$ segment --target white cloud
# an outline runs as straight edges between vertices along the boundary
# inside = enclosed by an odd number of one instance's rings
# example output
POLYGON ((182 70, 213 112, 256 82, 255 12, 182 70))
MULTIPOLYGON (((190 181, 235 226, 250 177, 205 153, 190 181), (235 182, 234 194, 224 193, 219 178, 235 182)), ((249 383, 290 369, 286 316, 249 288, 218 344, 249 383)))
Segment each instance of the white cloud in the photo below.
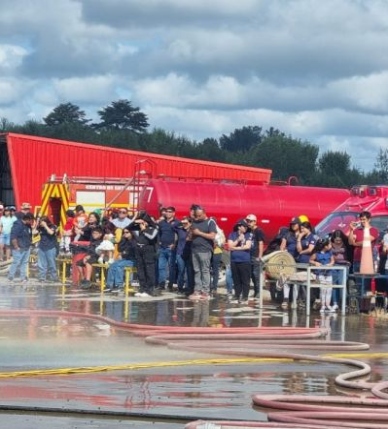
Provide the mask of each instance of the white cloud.
POLYGON ((76 77, 65 79, 53 79, 53 85, 54 89, 58 96, 58 99, 64 101, 69 101, 75 103, 84 103, 88 104, 99 103, 103 100, 115 98, 115 87, 117 80, 115 76, 107 75, 105 76, 93 76, 81 78, 76 77))
POLYGON ((5 44, 0 46, 0 69, 3 73, 12 72, 18 67, 19 67, 22 62, 24 56, 27 55, 27 50, 20 46, 16 45, 5 44))
POLYGON ((61 102, 73 102, 93 116, 100 108, 119 98, 127 97, 149 115, 151 127, 160 127, 198 140, 227 134, 242 126, 257 125, 265 129, 274 127, 292 136, 318 144, 322 150, 348 150, 356 164, 366 169, 372 168, 380 146, 386 147, 385 137, 388 132, 388 59, 385 51, 388 43, 388 3, 382 0, 246 0, 239 2, 232 0, 56 0, 38 0, 39 8, 29 0, 3 0, 0 20, 0 115, 20 123, 30 117, 41 118, 61 102))
POLYGON ((334 82, 329 86, 333 93, 342 94, 342 98, 349 100, 349 102, 355 106, 372 111, 387 112, 388 110, 388 70, 385 71, 365 76, 355 76, 348 79, 344 79, 334 82))

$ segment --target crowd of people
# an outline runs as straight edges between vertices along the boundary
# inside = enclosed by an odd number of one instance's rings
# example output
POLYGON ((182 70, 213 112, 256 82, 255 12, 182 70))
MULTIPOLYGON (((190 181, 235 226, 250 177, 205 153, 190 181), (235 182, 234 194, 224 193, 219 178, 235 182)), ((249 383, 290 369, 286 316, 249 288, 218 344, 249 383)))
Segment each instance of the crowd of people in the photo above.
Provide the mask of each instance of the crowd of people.
MULTIPOLYGON (((2 228, 1 237, 5 247, 4 255, 12 256, 12 262, 7 279, 12 283, 18 275, 22 283, 28 283, 27 267, 32 247, 36 248, 39 282, 58 281, 56 262, 57 257, 74 258, 78 254, 76 266, 79 280, 78 285, 83 289, 91 288, 95 263, 105 264, 108 269, 105 292, 119 291, 124 285, 124 267, 136 267, 139 288, 137 295, 141 297, 148 297, 175 289, 177 294, 196 300, 207 300, 217 292, 220 266, 226 245, 225 235, 215 218, 208 217, 204 208, 194 203, 188 210, 187 215, 178 220, 174 207, 161 208, 160 217, 156 219, 145 212, 139 212, 130 217, 127 208, 121 208, 112 212, 109 217, 101 217, 98 212, 86 213, 81 205, 76 206, 74 210, 68 210, 66 222, 60 234, 57 226, 46 216, 34 218, 29 203, 23 203, 19 213, 13 208, 11 216, 13 221, 11 226, 7 226, 8 212, 0 217, 2 228), (37 237, 37 244, 33 245, 33 237, 37 237)), ((255 297, 259 292, 258 264, 263 252, 264 240, 262 232, 257 228, 255 215, 250 215, 236 225, 227 242, 230 249, 230 266, 236 300, 247 300, 251 277, 254 283, 255 297)))
MULTIPOLYGON (((276 238, 265 248, 263 231, 259 228, 256 215, 249 214, 237 222, 227 237, 215 218, 207 216, 204 206, 193 204, 186 215, 178 220, 174 207, 161 208, 159 218, 154 218, 144 211, 137 212, 132 217, 125 206, 103 217, 97 212, 86 213, 81 204, 66 212, 67 220, 60 234, 57 226, 46 216, 34 218, 30 204, 23 203, 18 213, 14 207, 0 204, 0 259, 7 260, 13 258, 7 279, 12 283, 18 274, 23 284, 28 282, 27 266, 34 237, 38 238, 36 246, 39 282, 58 281, 56 260, 59 255, 68 258, 78 255, 76 266, 79 280, 77 285, 84 289, 91 289, 94 264, 103 264, 108 268, 105 292, 115 292, 123 288, 125 267, 136 267, 139 289, 136 295, 145 298, 173 290, 179 295, 195 300, 207 300, 217 293, 220 264, 224 263, 226 270, 226 286, 230 302, 244 304, 248 302, 251 284, 253 284, 253 299, 258 299, 260 294, 261 269, 264 254, 274 250, 287 251, 297 263, 317 266, 346 266, 345 276, 352 271, 359 272, 364 235, 363 231, 367 226, 372 247, 379 242, 379 230, 370 226, 371 215, 368 211, 359 214, 359 223, 352 222, 347 236, 340 230, 333 231, 328 237, 318 238, 306 215, 292 218, 288 228, 282 228, 276 238)), ((315 296, 315 304, 323 311, 335 312, 339 307, 339 289, 326 286, 343 284, 343 270, 315 270, 321 282, 326 284, 319 296, 315 296)), ((304 307, 306 298, 305 289, 285 280, 280 288, 282 297, 281 307, 287 310, 290 306, 292 294, 296 295, 297 306, 304 307)), ((388 249, 388 233, 384 238, 381 252, 386 253, 388 249)))
MULTIPOLYGON (((318 237, 308 219, 303 216, 296 217, 291 220, 288 230, 281 233, 279 250, 284 250, 293 256, 296 263, 311 265, 315 267, 325 266, 326 269, 314 270, 319 284, 325 285, 314 296, 313 308, 318 309, 322 312, 337 312, 340 302, 339 289, 331 286, 340 285, 346 285, 349 273, 358 274, 360 270, 360 264, 364 245, 366 239, 371 250, 375 274, 385 274, 385 267, 386 255, 388 248, 388 234, 385 235, 383 240, 387 245, 381 245, 379 230, 371 225, 371 215, 369 211, 364 211, 359 214, 359 220, 349 223, 347 234, 340 230, 335 230, 325 237, 318 237), (331 267, 345 267, 345 269, 327 269, 331 267), (368 229, 368 235, 363 234, 368 229)), ((305 287, 299 286, 291 281, 284 281, 281 286, 282 297, 283 301, 281 305, 283 309, 288 309, 294 299, 289 298, 291 290, 296 296, 297 307, 304 307, 306 298, 305 287)), ((361 278, 357 277, 357 283, 362 282, 361 278)))

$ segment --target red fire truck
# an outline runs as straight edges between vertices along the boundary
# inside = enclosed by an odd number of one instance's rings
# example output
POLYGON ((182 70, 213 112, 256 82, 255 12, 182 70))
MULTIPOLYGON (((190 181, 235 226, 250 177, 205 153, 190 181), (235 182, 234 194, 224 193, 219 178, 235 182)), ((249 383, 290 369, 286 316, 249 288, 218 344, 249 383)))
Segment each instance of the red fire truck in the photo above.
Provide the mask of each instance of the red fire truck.
POLYGON ((377 228, 381 233, 388 228, 388 186, 384 185, 373 186, 363 185, 353 186, 350 192, 350 196, 339 205, 327 216, 318 224, 316 229, 319 235, 325 235, 337 229, 339 229, 347 233, 349 229, 350 222, 358 220, 358 215, 363 211, 369 211, 372 215, 371 224, 377 228))
POLYGON ((57 177, 53 175, 43 186, 41 206, 37 208, 40 215, 50 215, 54 223, 64 226, 66 219, 66 210, 82 204, 87 212, 98 210, 105 212, 118 207, 128 207, 132 210, 145 210, 155 217, 159 216, 161 207, 175 206, 178 218, 188 214, 191 204, 200 204, 205 208, 209 216, 215 216, 221 228, 227 233, 231 231, 235 222, 251 212, 258 217, 258 224, 263 230, 268 239, 276 235, 280 227, 287 225, 292 217, 304 214, 308 216, 313 225, 320 221, 349 196, 349 191, 345 189, 294 186, 290 184, 270 184, 259 181, 235 181, 229 180, 160 178, 156 179, 124 178, 57 177))
POLYGON ((199 204, 205 208, 209 216, 215 216, 221 228, 227 233, 231 231, 235 222, 251 213, 256 215, 258 219, 258 224, 263 230, 268 240, 276 235, 280 227, 288 225, 292 217, 303 214, 308 216, 310 222, 314 225, 326 216, 337 206, 349 197, 349 191, 345 189, 294 186, 290 184, 273 184, 251 181, 238 181, 155 179, 147 181, 139 198, 139 208, 148 212, 154 216, 159 216, 160 207, 175 206, 178 217, 188 214, 191 204, 199 204))
POLYGON ((47 182, 43 185, 41 205, 36 207, 37 213, 41 216, 45 215, 50 216, 54 223, 63 227, 66 222, 66 210, 73 209, 79 204, 83 206, 86 212, 98 211, 105 212, 116 208, 123 207, 133 210, 137 205, 137 200, 142 183, 141 179, 127 178, 109 178, 87 177, 72 177, 52 175, 47 182))

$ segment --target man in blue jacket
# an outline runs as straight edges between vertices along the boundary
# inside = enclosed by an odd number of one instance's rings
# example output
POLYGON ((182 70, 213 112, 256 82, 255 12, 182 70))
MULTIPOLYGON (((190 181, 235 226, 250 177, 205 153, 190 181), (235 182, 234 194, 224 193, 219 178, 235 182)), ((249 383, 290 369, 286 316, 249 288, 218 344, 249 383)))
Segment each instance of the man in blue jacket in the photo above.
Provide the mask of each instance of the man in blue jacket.
POLYGON ((27 213, 22 215, 21 219, 17 220, 12 226, 10 240, 11 238, 11 245, 13 260, 9 271, 8 278, 9 282, 12 283, 17 272, 19 269, 21 282, 25 285, 28 281, 27 272, 27 265, 29 261, 30 252, 32 241, 32 226, 34 222, 34 215, 31 213, 27 213))

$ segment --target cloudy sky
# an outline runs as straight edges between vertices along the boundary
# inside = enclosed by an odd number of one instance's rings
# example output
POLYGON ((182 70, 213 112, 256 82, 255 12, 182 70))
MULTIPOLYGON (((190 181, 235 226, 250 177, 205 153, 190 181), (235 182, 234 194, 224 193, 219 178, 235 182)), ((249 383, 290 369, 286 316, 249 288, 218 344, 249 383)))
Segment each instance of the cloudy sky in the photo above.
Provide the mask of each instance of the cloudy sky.
POLYGON ((40 120, 61 102, 72 102, 86 111, 89 117, 96 119, 96 111, 116 100, 126 97, 148 115, 151 127, 159 127, 198 140, 208 137, 219 137, 243 126, 257 125, 267 129, 272 126, 290 135, 319 145, 322 154, 325 150, 346 151, 351 157, 352 165, 366 172, 373 168, 379 148, 388 149, 388 0, 48 0, 0 0, 0 116, 18 124, 32 118, 40 120))

